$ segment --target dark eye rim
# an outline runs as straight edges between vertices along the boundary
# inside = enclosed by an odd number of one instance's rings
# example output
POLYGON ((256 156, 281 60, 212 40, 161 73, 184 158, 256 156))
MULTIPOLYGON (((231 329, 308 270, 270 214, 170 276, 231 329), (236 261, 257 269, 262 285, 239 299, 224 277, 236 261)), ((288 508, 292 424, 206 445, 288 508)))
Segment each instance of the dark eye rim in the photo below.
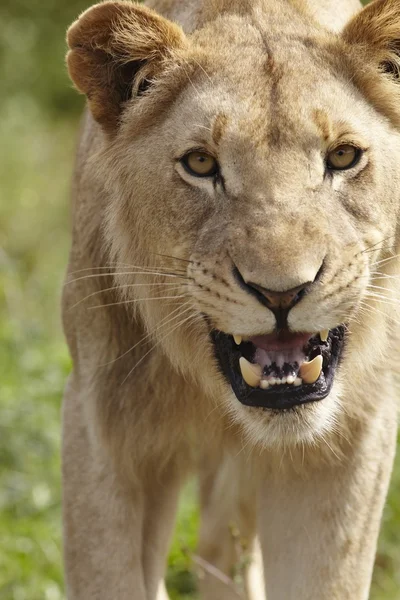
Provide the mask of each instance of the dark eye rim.
POLYGON ((179 161, 187 172, 193 177, 202 178, 209 178, 218 177, 220 171, 219 164, 216 158, 211 154, 205 150, 200 148, 191 150, 180 157, 179 161), (190 155, 196 152, 206 154, 212 158, 215 162, 215 169, 210 172, 205 174, 201 174, 197 173, 191 169, 187 162, 190 155))
POLYGON ((342 143, 332 149, 330 149, 326 156, 326 167, 329 172, 338 171, 346 171, 351 169, 355 167, 359 162, 364 152, 360 147, 350 144, 342 143), (339 149, 342 146, 351 146, 355 151, 355 155, 353 161, 348 165, 343 167, 339 167, 329 164, 329 155, 339 149))

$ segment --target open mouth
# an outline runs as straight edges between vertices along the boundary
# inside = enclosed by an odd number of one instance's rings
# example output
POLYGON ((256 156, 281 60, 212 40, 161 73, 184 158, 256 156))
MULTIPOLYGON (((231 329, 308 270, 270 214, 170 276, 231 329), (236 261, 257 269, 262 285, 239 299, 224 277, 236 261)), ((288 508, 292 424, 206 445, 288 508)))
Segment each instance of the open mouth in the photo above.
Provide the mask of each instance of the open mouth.
POLYGON ((335 374, 342 352, 345 340, 345 326, 343 325, 329 331, 323 331, 318 334, 302 333, 291 333, 288 329, 275 333, 246 338, 229 335, 217 330, 210 332, 221 369, 231 386, 238 400, 244 405, 279 410, 289 409, 295 406, 320 400, 328 395, 333 384, 335 374))

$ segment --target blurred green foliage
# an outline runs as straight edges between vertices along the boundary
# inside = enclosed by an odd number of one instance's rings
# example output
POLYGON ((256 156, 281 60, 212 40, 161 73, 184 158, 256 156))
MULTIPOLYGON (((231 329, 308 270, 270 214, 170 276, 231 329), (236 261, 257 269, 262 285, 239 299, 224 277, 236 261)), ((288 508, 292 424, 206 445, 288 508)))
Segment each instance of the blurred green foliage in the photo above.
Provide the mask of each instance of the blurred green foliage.
MULTIPOLYGON (((79 115, 84 102, 72 89, 64 68, 65 28, 89 3, 79 0, 2 0, 0 7, 0 140, 0 400, 0 600, 60 600, 64 598, 61 562, 61 534, 59 456, 60 404, 65 379, 71 365, 60 328, 58 305, 63 274, 66 267, 69 241, 69 187, 79 115)), ((371 598, 375 600, 400 600, 400 468, 398 459, 386 508, 371 598)), ((176 533, 170 555, 167 582, 172 599, 193 599, 196 585, 189 554, 195 548, 198 517, 193 484, 183 496, 176 533)))
POLYGON ((71 86, 66 78, 64 66, 66 27, 92 2, 80 0, 3 0, 0 4, 0 68, 2 75, 2 81, 0 102, 28 96, 38 102, 45 114, 55 119, 78 113, 82 104, 77 95, 71 92, 71 86))

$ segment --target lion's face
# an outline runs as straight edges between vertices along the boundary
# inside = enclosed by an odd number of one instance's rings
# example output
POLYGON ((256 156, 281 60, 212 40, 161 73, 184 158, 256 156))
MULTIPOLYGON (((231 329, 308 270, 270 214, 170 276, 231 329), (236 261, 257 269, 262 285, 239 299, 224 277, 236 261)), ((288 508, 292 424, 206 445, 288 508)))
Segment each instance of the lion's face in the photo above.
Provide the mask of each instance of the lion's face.
MULTIPOLYGON (((114 262, 147 267, 149 276, 135 275, 135 281, 149 284, 131 288, 132 275, 117 275, 126 298, 137 300, 141 316, 170 361, 245 427, 248 434, 265 444, 311 441, 334 427, 356 387, 367 384, 385 344, 386 314, 390 296, 387 269, 396 250, 396 232, 400 198, 400 137, 392 123, 352 79, 349 45, 319 30, 293 11, 295 23, 277 22, 277 15, 258 15, 257 27, 244 18, 226 15, 200 29, 186 42, 179 58, 173 58, 141 97, 129 100, 121 114, 121 124, 106 139, 97 161, 111 196, 106 229, 114 262)), ((374 85, 384 78, 376 68, 374 85)))

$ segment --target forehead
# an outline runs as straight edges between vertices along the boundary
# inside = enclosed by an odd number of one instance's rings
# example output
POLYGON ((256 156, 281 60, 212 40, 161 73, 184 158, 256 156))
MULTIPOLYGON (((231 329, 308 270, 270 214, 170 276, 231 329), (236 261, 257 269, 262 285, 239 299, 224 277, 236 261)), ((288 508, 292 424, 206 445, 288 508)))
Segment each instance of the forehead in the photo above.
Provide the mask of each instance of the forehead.
POLYGON ((271 139, 282 139, 286 136, 297 136, 299 130, 310 129, 309 133, 315 135, 316 128, 325 132, 330 122, 343 121, 344 115, 350 121, 354 119, 356 128, 363 120, 363 112, 368 112, 366 104, 358 91, 336 70, 332 54, 334 47, 334 36, 323 34, 303 24, 279 29, 277 23, 269 27, 266 23, 256 25, 243 18, 229 16, 220 19, 195 34, 192 39, 198 52, 194 59, 198 66, 194 77, 190 77, 183 96, 178 103, 181 116, 187 110, 185 122, 188 126, 193 120, 204 125, 222 113, 228 114, 230 124, 250 130, 255 139, 264 135, 267 127, 271 139), (362 104, 355 111, 354 104, 358 102, 362 104))
POLYGON ((227 15, 219 18, 207 26, 197 31, 192 37, 195 49, 199 49, 199 60, 211 75, 217 75, 222 73, 228 83, 242 88, 242 83, 247 82, 252 91, 266 80, 271 83, 300 74, 302 81, 311 81, 322 71, 327 75, 331 72, 329 58, 332 54, 333 44, 329 45, 329 41, 333 42, 334 35, 305 23, 300 19, 295 23, 286 23, 282 18, 278 19, 269 14, 269 19, 263 14, 256 23, 254 18, 227 15))

